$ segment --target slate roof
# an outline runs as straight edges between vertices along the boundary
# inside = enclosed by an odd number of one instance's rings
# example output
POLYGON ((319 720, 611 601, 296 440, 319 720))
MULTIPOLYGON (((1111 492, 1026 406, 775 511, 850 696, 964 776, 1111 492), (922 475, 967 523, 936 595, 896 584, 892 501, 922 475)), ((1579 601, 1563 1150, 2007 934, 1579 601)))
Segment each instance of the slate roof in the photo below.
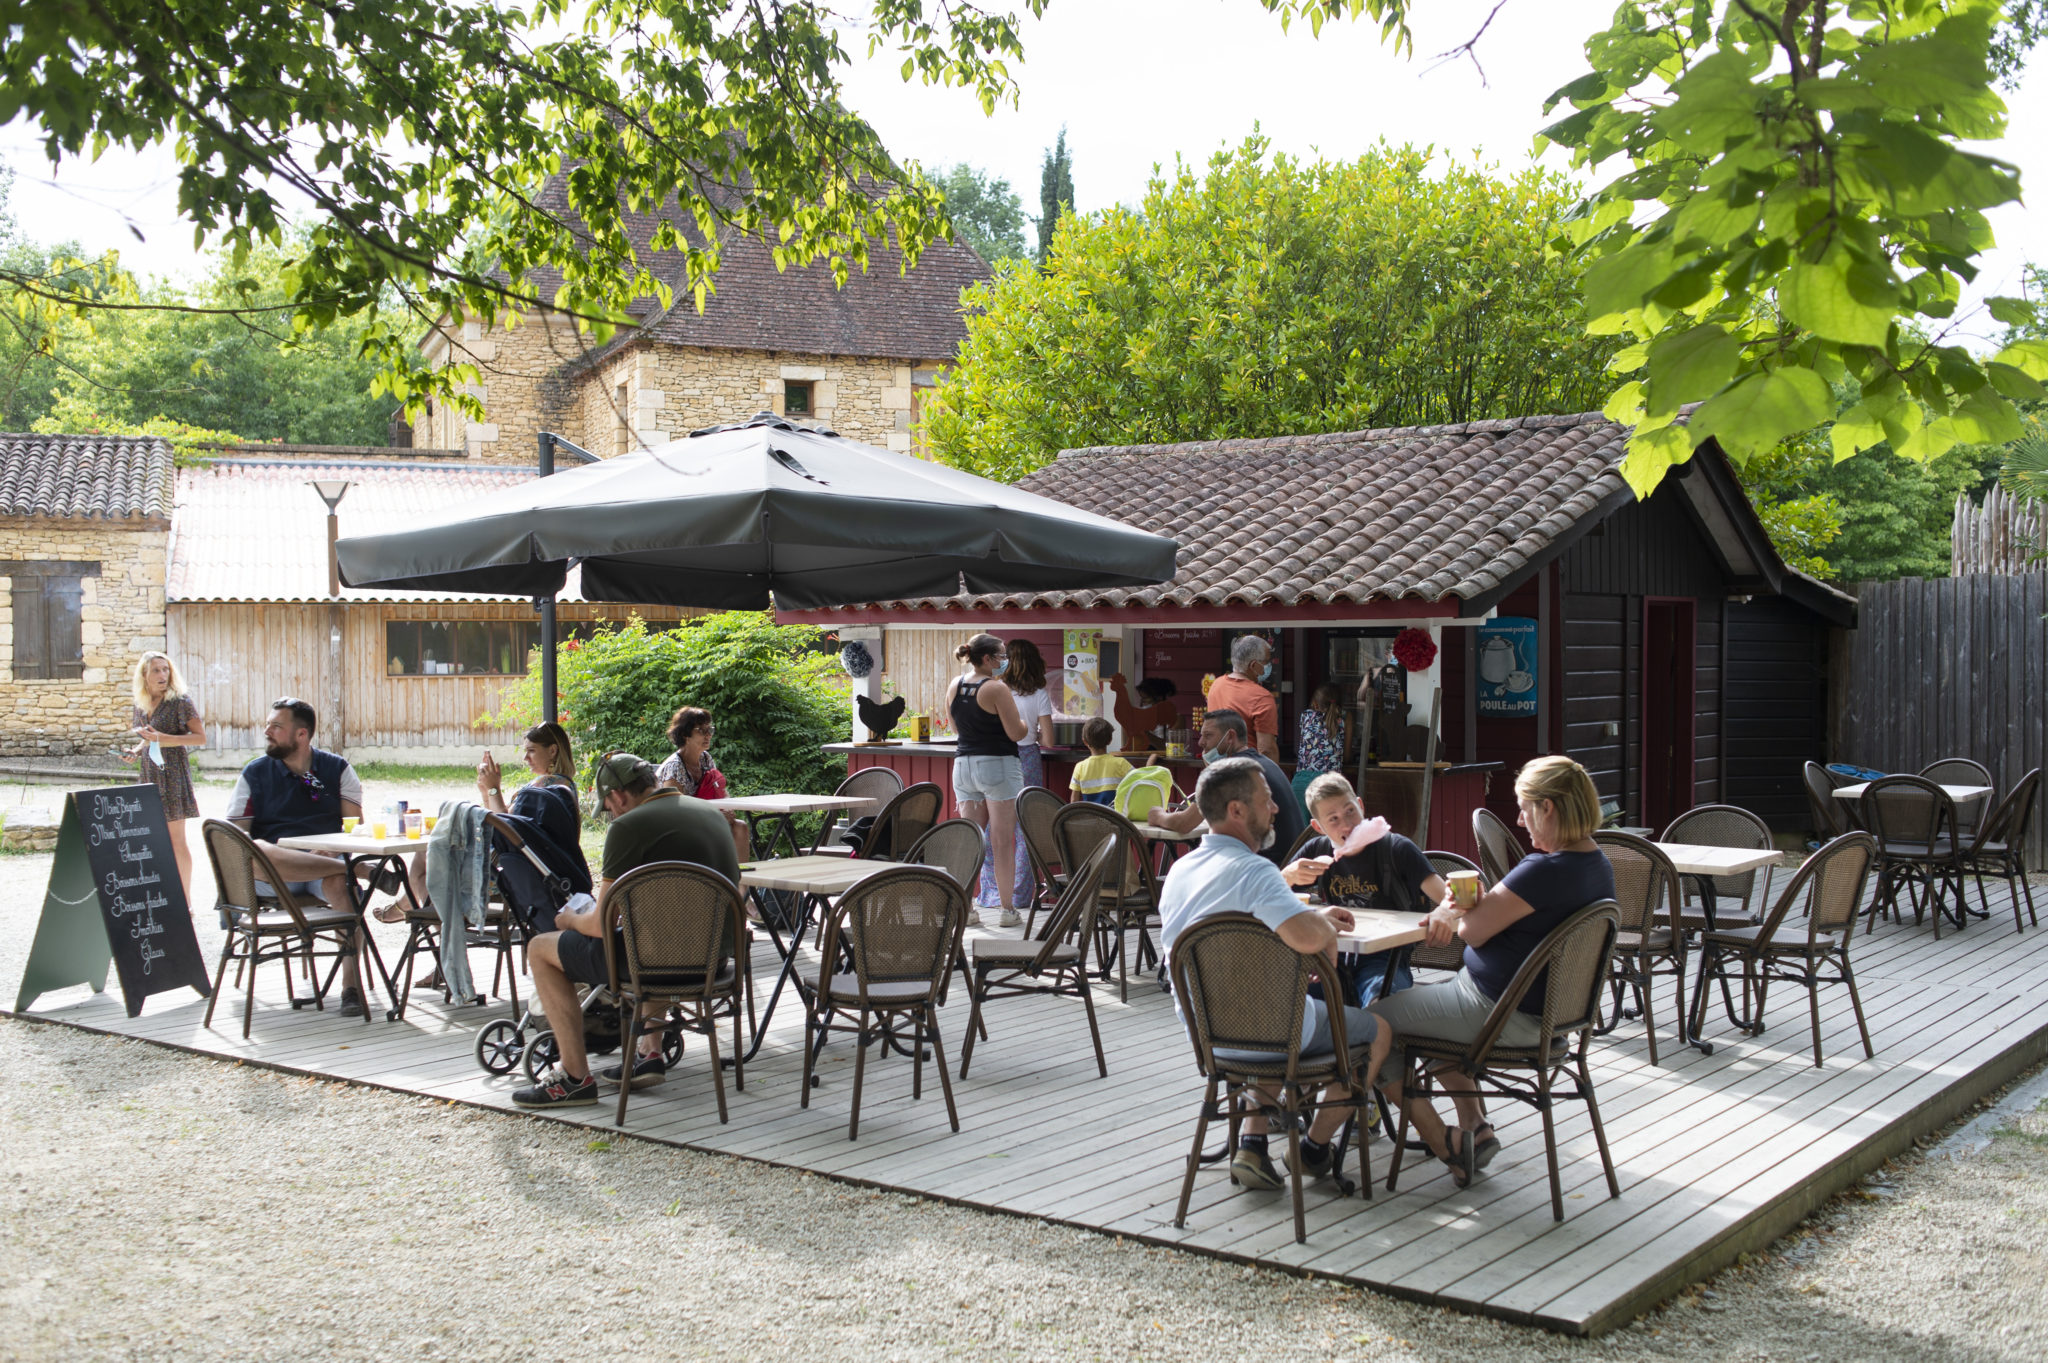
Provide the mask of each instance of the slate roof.
POLYGON ((26 516, 73 519, 166 520, 172 508, 174 456, 170 443, 158 437, 8 433, 0 435, 0 516, 26 516))
MULTIPOLYGON (((599 357, 637 339, 704 348, 783 351, 797 354, 857 356, 903 360, 951 360, 966 337, 959 301, 960 290, 991 275, 990 267, 966 245, 936 242, 921 253, 916 268, 900 274, 902 255, 892 246, 874 244, 866 272, 851 267, 844 288, 835 287, 828 263, 777 271, 769 246, 728 229, 721 234, 721 267, 701 315, 689 290, 677 287, 673 305, 663 310, 655 298, 641 299, 628 311, 642 325, 596 353, 599 357)), ((648 250, 659 215, 627 213, 627 229, 638 256, 655 276, 675 284, 685 276, 681 252, 648 250)), ((538 198, 544 206, 574 223, 561 176, 555 176, 538 198)), ((542 298, 551 298, 561 282, 558 273, 538 271, 533 281, 542 298)))
POLYGON ((1598 413, 1338 433, 1164 445, 1070 449, 1019 486, 1180 542, 1173 581, 1150 587, 1002 596, 986 595, 874 603, 889 612, 969 609, 1210 606, 1305 607, 1403 601, 1467 603, 1506 584, 1577 523, 1609 501, 1631 496, 1618 470, 1628 433, 1598 413))
MULTIPOLYGON (((326 507, 308 481, 344 478, 351 483, 340 505, 339 522, 343 536, 394 528, 419 515, 433 513, 536 476, 535 469, 509 466, 461 466, 365 461, 221 459, 202 467, 179 469, 166 584, 167 601, 293 602, 328 599, 326 507)), ((504 601, 505 597, 438 592, 342 588, 342 601, 504 601)), ((577 600, 578 575, 572 574, 561 600, 577 600)))

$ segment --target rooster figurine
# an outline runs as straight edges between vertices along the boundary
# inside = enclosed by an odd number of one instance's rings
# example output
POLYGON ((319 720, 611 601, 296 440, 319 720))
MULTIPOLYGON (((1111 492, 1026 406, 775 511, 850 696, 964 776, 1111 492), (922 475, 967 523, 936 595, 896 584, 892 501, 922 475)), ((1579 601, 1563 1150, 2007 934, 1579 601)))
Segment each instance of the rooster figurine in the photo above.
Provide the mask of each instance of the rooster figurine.
POLYGON ((894 729, 901 718, 907 706, 907 697, 898 696, 887 702, 877 702, 865 695, 857 695, 856 700, 856 710, 862 723, 868 730, 870 743, 885 740, 894 729))

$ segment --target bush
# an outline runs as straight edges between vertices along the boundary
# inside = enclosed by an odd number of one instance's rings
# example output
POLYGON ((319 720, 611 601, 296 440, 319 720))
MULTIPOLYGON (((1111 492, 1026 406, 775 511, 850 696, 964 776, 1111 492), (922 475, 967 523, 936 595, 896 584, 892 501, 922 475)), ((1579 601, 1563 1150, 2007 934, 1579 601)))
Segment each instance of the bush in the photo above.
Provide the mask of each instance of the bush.
MULTIPOLYGON (((658 762, 672 751, 665 730, 673 710, 688 703, 709 710, 717 727, 712 751, 732 794, 829 793, 845 776, 845 759, 821 751, 823 743, 846 740, 849 728, 847 691, 835 658, 814 648, 823 636, 814 626, 777 626, 767 612, 727 612, 693 620, 674 630, 649 631, 641 620, 561 645, 558 657, 558 716, 575 747, 587 787, 590 762, 604 752, 626 750, 658 762)), ((507 688, 501 721, 529 725, 540 721, 540 666, 536 655, 525 678, 507 688)))

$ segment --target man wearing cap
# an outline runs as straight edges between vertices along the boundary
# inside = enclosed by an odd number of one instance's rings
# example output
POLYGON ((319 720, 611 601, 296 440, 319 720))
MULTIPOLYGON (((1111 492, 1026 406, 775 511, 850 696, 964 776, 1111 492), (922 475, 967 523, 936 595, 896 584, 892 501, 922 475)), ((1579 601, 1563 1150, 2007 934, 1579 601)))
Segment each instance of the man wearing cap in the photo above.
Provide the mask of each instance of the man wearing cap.
MULTIPOLYGON (((589 1105, 598 1102, 598 1078, 627 1083, 624 1063, 598 1076, 591 1074, 575 985, 609 986, 603 932, 612 931, 618 958, 623 959, 616 912, 607 900, 611 884, 637 867, 668 860, 704 865, 737 884, 740 870, 724 815, 705 802, 663 785, 654 766, 629 753, 612 753, 596 764, 595 789, 600 804, 609 819, 594 909, 559 913, 556 931, 533 938, 528 949, 535 990, 553 1027, 560 1058, 557 1067, 533 1087, 515 1091, 512 1101, 523 1108, 589 1105)), ((664 1069, 658 1032, 641 1039, 643 1053, 633 1059, 630 1082, 637 1086, 659 1081, 664 1069)))

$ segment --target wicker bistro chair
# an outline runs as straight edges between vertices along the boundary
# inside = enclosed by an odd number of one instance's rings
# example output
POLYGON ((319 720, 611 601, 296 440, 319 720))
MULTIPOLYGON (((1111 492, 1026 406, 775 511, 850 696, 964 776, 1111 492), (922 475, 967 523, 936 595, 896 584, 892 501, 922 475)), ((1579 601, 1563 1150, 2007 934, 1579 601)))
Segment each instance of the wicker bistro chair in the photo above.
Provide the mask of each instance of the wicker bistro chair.
POLYGON ((821 977, 809 1000, 801 1106, 808 1108, 817 1054, 832 1032, 852 1033, 857 1040, 848 1140, 857 1139, 866 1054, 871 1044, 897 1041, 895 1028, 910 1023, 914 1098, 921 1098, 926 1041, 937 1066, 952 1131, 959 1132, 959 1121, 936 1021, 942 986, 960 947, 969 900, 966 890, 947 873, 926 866, 905 866, 878 873, 849 889, 840 899, 826 931, 821 977), (837 970, 843 952, 851 970, 837 970))
POLYGON ((1329 1011, 1333 1051, 1304 1059, 1300 1047, 1309 981, 1319 959, 1297 953, 1253 915, 1231 912, 1203 917, 1176 939, 1169 966, 1197 1064, 1206 1084, 1174 1224, 1184 1228, 1210 1122, 1227 1121, 1229 1149, 1235 1147, 1243 1116, 1261 1109, 1287 1132, 1296 1242, 1306 1241, 1299 1147, 1301 1132, 1315 1112, 1332 1105, 1350 1109, 1357 1138, 1361 1196, 1370 1200, 1372 1180, 1367 1139, 1369 1041, 1350 1042, 1341 1006, 1329 1011), (1322 1092, 1333 1084, 1345 1086, 1349 1096, 1327 1099, 1322 1092), (1221 1052, 1262 1054, 1260 1059, 1224 1058, 1221 1052), (1279 1090, 1276 1104, 1259 1090, 1279 1090))
MULTIPOLYGON (((1712 804, 1694 807, 1674 819, 1657 841, 1750 850, 1775 850, 1775 840, 1766 822, 1751 812, 1733 805, 1712 804)), ((1758 871, 1711 877, 1681 877, 1678 891, 1681 903, 1686 906, 1688 927, 1694 926, 1688 882, 1707 881, 1716 901, 1716 922, 1755 922, 1757 905, 1768 903, 1771 871, 1768 866, 1762 870, 1763 887, 1758 891, 1758 871), (1740 901, 1739 912, 1729 907, 1740 901)), ((1706 927, 1702 904, 1695 931, 1706 927)))
MULTIPOLYGON (((1403 1076, 1403 1096, 1431 1097, 1434 1072, 1454 1069, 1474 1079, 1481 1097, 1504 1096, 1534 1106, 1542 1117, 1554 1222, 1564 1219, 1553 1110, 1559 1099, 1585 1101, 1611 1198, 1619 1198, 1620 1191, 1586 1061, 1587 1045, 1600 1020, 1600 999, 1605 990, 1619 929, 1620 911, 1613 900, 1599 900, 1579 910, 1544 937, 1503 992, 1476 1039, 1469 1046, 1417 1036, 1400 1039, 1410 1063, 1419 1062, 1418 1075, 1403 1076), (1542 977, 1541 1035, 1535 1047, 1509 1047, 1499 1043, 1503 1027, 1542 977)), ((1404 1102, 1387 1187, 1394 1191, 1407 1141, 1407 1107, 1404 1102)))
POLYGON ((1067 803, 1043 787, 1034 786, 1023 789, 1016 803, 1016 817, 1019 835, 1024 842, 1034 882, 1025 925, 1025 937, 1033 937, 1037 912, 1056 906, 1063 889, 1063 870, 1053 829, 1054 819, 1067 803))
POLYGON ((842 782, 832 794, 847 798, 862 798, 871 801, 868 806, 825 811, 811 851, 815 853, 850 853, 853 848, 833 838, 842 817, 849 823, 874 814, 905 787, 901 775, 889 767, 875 766, 855 771, 842 782))
POLYGON ((1088 981, 1087 955, 1103 888, 1111 876, 1117 849, 1113 840, 1105 840, 1069 880, 1039 939, 981 939, 968 946, 971 1008, 966 1038, 963 1044, 961 1078, 966 1080, 977 1035, 985 1035, 984 1008, 991 999, 1019 996, 1077 996, 1083 1001, 1100 1077, 1107 1078, 1106 1060, 1088 981))
MULTIPOLYGON (((969 820, 956 818, 936 824, 910 848, 903 858, 904 864, 927 865, 946 872, 963 887, 971 903, 977 890, 982 867, 987 854, 987 840, 982 830, 969 820)), ((968 978, 968 967, 965 955, 957 955, 954 964, 964 978, 968 978)), ((940 1004, 944 1005, 951 980, 950 973, 941 988, 940 1004)))
POLYGON ((1976 878, 1981 905, 1987 918, 1990 910, 1984 887, 1984 876, 1988 873, 2004 878, 2012 899, 2016 930, 2022 932, 2020 894, 2025 893, 2027 916, 2034 926, 2039 926, 2024 858, 2024 842, 2029 828, 2042 773, 2038 767, 2026 774, 1963 846, 1961 858, 1964 869, 1976 878))
MULTIPOLYGON (((1433 947, 1420 942, 1410 949, 1409 962, 1411 968, 1427 968, 1455 973, 1464 967, 1463 943, 1455 941, 1442 947, 1433 947)), ((1481 874, 1482 884, 1486 883, 1485 873, 1478 864, 1459 854, 1443 851, 1431 850, 1424 853, 1438 877, 1447 879, 1453 871, 1472 871, 1481 874)))
POLYGON ((1630 834, 1602 830, 1592 837, 1613 868, 1619 916, 1614 968, 1610 978, 1615 1016, 1599 1030, 1610 1033, 1627 1014, 1623 1007, 1624 991, 1634 990, 1639 1015, 1645 1020, 1651 1064, 1659 1065, 1652 993, 1654 976, 1670 975, 1676 992, 1675 1019, 1681 1043, 1685 1038, 1686 1008, 1684 984, 1687 954, 1679 874, 1668 858, 1656 845, 1630 834))
POLYGON ((746 917, 740 890, 716 871, 690 862, 656 862, 633 869, 610 885, 605 903, 618 914, 618 932, 605 934, 606 963, 619 1010, 622 1064, 627 1081, 621 1083, 615 1124, 622 1127, 632 1086, 630 1078, 639 1036, 679 1026, 706 1037, 721 1124, 729 1120, 717 1035, 719 1023, 729 1017, 732 1021, 734 1088, 744 1092, 742 1011, 751 984, 746 917), (645 1005, 663 1005, 665 1017, 651 1022, 641 1017, 645 1005))
POLYGON ((1479 854, 1478 861, 1489 886, 1498 885, 1508 873, 1526 854, 1513 830, 1488 808, 1482 806, 1473 810, 1471 820, 1474 838, 1479 854))
POLYGON ((1824 842, 1854 830, 1853 810, 1833 793, 1839 787, 1833 776, 1819 763, 1807 761, 1802 769, 1802 779, 1816 835, 1824 842))
POLYGON ((942 819, 944 796, 941 788, 933 782, 920 782, 903 788, 882 807, 868 836, 856 856, 866 860, 901 861, 912 846, 942 819))
POLYGON ((284 961, 288 1001, 295 1010, 307 1003, 293 992, 290 965, 296 956, 315 986, 310 1002, 324 1012, 324 998, 342 961, 359 948, 360 921, 354 911, 295 896, 264 852, 236 825, 211 818, 202 825, 202 836, 215 877, 220 906, 228 918, 228 929, 203 1024, 209 1029, 230 960, 246 978, 243 1038, 248 1040, 252 1026, 257 968, 263 961, 284 961), (321 957, 332 961, 323 979, 314 963, 321 957), (269 884, 272 893, 260 897, 255 887, 258 880, 269 884))
POLYGON ((1837 982, 1847 987, 1867 1059, 1874 1054, 1849 961, 1849 949, 1870 870, 1881 854, 1873 835, 1858 831, 1835 838, 1805 860, 1761 925, 1707 933, 1701 937, 1701 979, 1692 1004, 1692 1030, 1696 1036, 1703 1022, 1707 979, 1720 979, 1725 999, 1730 971, 1740 969, 1744 1011, 1730 1013, 1732 1023, 1751 1036, 1762 1030, 1766 991, 1771 980, 1783 980, 1802 985, 1808 990, 1815 1068, 1822 1066, 1818 985, 1837 982), (1785 927, 1792 907, 1803 902, 1807 912, 1805 933, 1785 927), (1835 974, 1822 973, 1832 965, 1835 974))
POLYGON ((1100 893, 1101 908, 1096 917, 1097 930, 1105 945, 1096 958, 1104 979, 1112 956, 1117 963, 1121 1000, 1127 1003, 1130 966, 1125 944, 1128 933, 1137 931, 1141 972, 1158 959, 1149 934, 1161 896, 1144 837, 1129 820, 1109 807, 1077 801, 1063 806, 1053 825, 1062 865, 1075 868, 1085 863, 1103 843, 1113 841, 1120 847, 1114 861, 1122 873, 1108 876, 1100 893))
MULTIPOLYGON (((1922 768, 1917 774, 1924 779, 1939 785, 1975 785, 1995 789, 1995 781, 1989 769, 1982 764, 1968 758, 1949 758, 1935 761, 1922 768)), ((1959 843, 1969 843, 1992 805, 1992 796, 1957 802, 1955 835, 1959 843)))
POLYGON ((1869 910, 1872 929, 1879 914, 1888 908, 1896 920, 1899 916, 1898 895, 1903 887, 1913 907, 1916 925, 1931 912, 1935 938, 1939 938, 1947 890, 1955 891, 1954 923, 1960 929, 1966 918, 1962 863, 1955 835, 1955 804, 1940 786, 1919 776, 1893 775, 1869 783, 1860 800, 1863 824, 1877 842, 1879 887, 1869 910))

